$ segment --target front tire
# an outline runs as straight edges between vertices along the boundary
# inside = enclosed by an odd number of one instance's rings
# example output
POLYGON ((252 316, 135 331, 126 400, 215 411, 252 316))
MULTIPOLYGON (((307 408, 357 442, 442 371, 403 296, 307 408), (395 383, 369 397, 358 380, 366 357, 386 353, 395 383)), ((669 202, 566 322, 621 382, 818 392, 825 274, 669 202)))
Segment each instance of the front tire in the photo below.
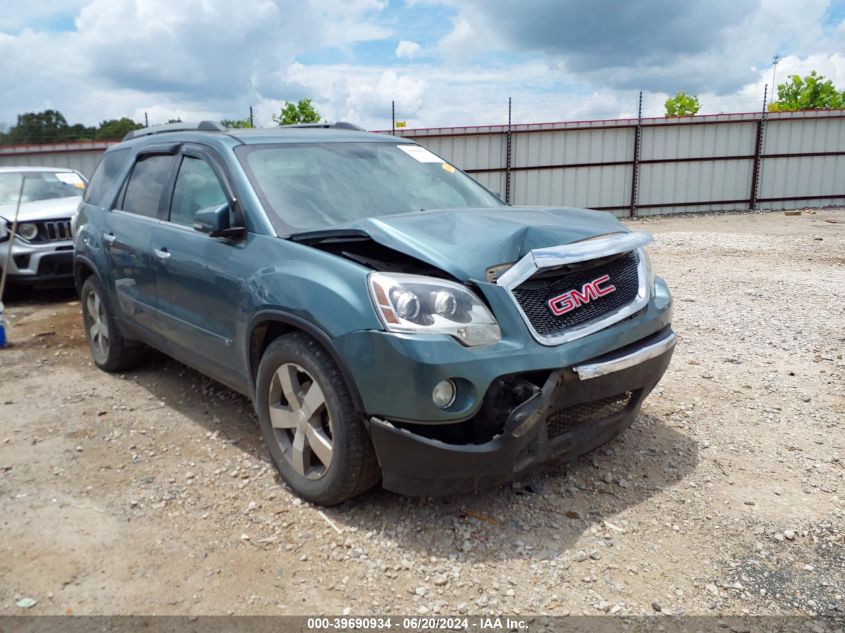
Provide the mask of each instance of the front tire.
POLYGON ((95 364, 101 369, 108 372, 117 372, 124 371, 137 367, 143 360, 144 349, 141 345, 133 346, 127 345, 116 324, 108 304, 105 300, 105 294, 101 285, 95 276, 91 275, 85 281, 80 292, 85 334, 95 364))
POLYGON ((356 410, 344 379, 336 364, 327 351, 314 339, 303 333, 293 333, 276 338, 265 351, 259 366, 256 384, 256 406, 263 437, 275 465, 284 481, 303 499, 326 506, 342 503, 372 488, 380 478, 376 457, 360 415, 356 410))

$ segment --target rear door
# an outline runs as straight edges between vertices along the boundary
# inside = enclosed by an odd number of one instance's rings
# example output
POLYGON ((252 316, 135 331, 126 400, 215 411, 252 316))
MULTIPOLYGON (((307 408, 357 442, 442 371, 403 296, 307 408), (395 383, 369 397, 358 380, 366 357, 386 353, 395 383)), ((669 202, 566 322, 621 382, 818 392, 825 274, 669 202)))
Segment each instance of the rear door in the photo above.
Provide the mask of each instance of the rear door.
MULTIPOLYGON (((168 211, 156 229, 152 241, 153 263, 156 279, 160 331, 173 344, 181 348, 177 351, 186 359, 202 366, 225 382, 239 382, 242 377, 242 360, 235 347, 234 342, 239 315, 243 314, 240 305, 242 281, 240 260, 246 247, 246 240, 232 240, 212 237, 193 229, 193 217, 198 210, 228 203, 236 207, 234 193, 221 162, 208 148, 186 145, 182 150, 177 173, 169 200, 168 211)), ((233 216, 232 221, 236 224, 239 220, 233 216)))
POLYGON ((120 310, 123 317, 133 324, 151 330, 156 330, 156 307, 155 274, 151 259, 152 238, 159 224, 163 198, 168 184, 172 179, 177 156, 158 150, 151 150, 138 155, 128 178, 124 184, 112 210, 108 214, 101 238, 109 260, 120 310))

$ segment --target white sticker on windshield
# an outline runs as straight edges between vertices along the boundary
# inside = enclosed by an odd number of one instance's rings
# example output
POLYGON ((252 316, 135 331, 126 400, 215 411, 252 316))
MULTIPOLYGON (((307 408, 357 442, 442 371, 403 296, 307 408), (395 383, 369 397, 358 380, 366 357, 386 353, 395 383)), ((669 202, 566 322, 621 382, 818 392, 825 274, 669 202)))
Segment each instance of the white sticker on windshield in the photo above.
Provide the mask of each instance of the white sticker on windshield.
POLYGON ((417 145, 407 144, 402 144, 397 146, 399 149, 419 162, 424 163, 442 163, 443 160, 425 148, 417 145))
POLYGON ((84 183, 78 174, 71 172, 56 172, 55 174, 56 178, 62 182, 62 183, 74 186, 78 188, 84 188, 84 183))

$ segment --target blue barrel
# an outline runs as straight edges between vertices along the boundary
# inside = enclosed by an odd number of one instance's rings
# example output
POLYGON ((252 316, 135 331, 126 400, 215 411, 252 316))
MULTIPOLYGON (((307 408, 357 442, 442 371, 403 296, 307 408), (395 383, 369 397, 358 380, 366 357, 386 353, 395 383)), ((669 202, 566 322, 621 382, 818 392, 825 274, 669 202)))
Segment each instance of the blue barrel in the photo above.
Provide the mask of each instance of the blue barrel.
POLYGON ((0 348, 4 348, 6 345, 5 323, 4 312, 4 307, 2 302, 0 302, 0 348))

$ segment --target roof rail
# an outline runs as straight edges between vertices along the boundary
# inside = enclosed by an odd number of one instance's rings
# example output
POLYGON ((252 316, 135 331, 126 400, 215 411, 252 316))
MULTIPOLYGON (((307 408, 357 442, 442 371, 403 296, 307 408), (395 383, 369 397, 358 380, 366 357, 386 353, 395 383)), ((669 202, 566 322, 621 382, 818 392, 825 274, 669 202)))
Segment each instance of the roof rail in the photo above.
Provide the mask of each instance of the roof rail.
POLYGON ((304 123, 284 125, 280 126, 281 129, 292 128, 298 129, 307 128, 338 129, 342 129, 360 131, 366 131, 364 128, 352 123, 341 121, 336 122, 326 122, 304 123))
POLYGON ((124 136, 123 141, 125 141, 144 136, 176 131, 210 131, 225 132, 227 129, 220 122, 209 120, 204 120, 197 123, 181 122, 159 125, 143 128, 129 132, 124 136))

